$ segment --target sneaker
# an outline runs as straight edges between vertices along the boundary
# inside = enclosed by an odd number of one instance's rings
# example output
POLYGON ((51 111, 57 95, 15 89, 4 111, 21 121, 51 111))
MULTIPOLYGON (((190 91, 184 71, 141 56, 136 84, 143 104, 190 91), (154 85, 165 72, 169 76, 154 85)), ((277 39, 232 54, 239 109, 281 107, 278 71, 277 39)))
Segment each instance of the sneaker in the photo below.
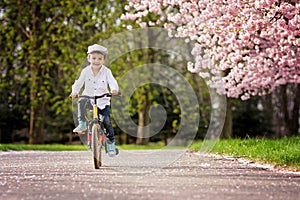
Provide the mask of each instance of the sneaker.
POLYGON ((73 130, 73 132, 77 132, 78 133, 83 132, 87 130, 86 122, 82 121, 80 121, 78 126, 73 130))
POLYGON ((109 156, 112 157, 116 155, 116 151, 115 142, 107 142, 107 151, 109 156))

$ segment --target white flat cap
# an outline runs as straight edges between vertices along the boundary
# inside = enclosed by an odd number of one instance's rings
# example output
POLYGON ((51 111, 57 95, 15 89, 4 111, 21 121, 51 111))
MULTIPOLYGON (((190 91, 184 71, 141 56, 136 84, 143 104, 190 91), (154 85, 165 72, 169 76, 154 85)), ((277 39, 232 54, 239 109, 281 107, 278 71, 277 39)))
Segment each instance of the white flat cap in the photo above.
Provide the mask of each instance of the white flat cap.
POLYGON ((107 56, 108 52, 107 48, 106 48, 102 46, 97 44, 92 44, 94 45, 88 46, 88 50, 87 52, 88 54, 94 52, 98 52, 104 55, 105 56, 107 56))

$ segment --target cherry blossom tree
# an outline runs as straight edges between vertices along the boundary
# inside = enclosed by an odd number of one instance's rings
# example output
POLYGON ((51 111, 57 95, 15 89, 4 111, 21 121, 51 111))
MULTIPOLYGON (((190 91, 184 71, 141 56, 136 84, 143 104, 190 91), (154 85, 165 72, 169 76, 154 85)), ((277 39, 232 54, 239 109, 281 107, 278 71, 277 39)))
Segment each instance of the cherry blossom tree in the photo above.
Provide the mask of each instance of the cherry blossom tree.
MULTIPOLYGON (((206 79, 208 84, 222 94, 226 94, 228 97, 239 98, 245 100, 257 95, 264 95, 271 92, 278 86, 290 83, 300 83, 300 0, 180 0, 128 0, 128 5, 125 7, 126 13, 122 15, 122 20, 128 20, 137 22, 141 27, 150 26, 162 26, 169 30, 170 36, 177 37, 183 37, 196 42, 192 52, 195 58, 195 63, 188 63, 188 69, 206 79)), ((129 29, 133 27, 128 26, 129 29)))

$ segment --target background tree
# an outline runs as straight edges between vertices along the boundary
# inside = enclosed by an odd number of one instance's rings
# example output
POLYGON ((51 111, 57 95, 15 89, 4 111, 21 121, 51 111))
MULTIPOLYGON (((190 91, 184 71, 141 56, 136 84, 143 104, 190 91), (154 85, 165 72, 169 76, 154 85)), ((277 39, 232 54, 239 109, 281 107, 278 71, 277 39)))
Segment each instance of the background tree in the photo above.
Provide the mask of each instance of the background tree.
MULTIPOLYGON (((185 37, 197 42, 192 52, 196 60, 194 66, 188 65, 191 72, 198 73, 201 77, 210 79, 209 86, 215 88, 220 93, 233 98, 240 98, 244 100, 248 99, 252 96, 268 94, 281 85, 294 84, 300 84, 300 59, 298 55, 300 50, 299 46, 300 38, 299 26, 300 12, 300 5, 297 0, 275 1, 277 0, 261 1, 257 0, 249 1, 220 1, 222 0, 210 1, 205 0, 199 1, 133 1, 129 0, 125 10, 129 11, 122 18, 126 20, 131 20, 136 22, 142 26, 163 26, 177 37, 185 37), (203 61, 208 58, 213 61, 213 65, 203 65, 203 61), (153 21, 147 21, 147 15, 154 15, 159 16, 153 21)), ((298 119, 290 120, 297 124, 298 119)), ((295 113, 299 113, 299 109, 295 106, 296 110, 295 113)), ((299 125, 288 125, 295 128, 299 125)), ((226 118, 231 118, 229 112, 226 118)), ((230 126, 224 126, 230 130, 230 126)), ((226 110, 230 111, 230 107, 226 110)))
MULTIPOLYGON (((65 127, 69 120, 63 120, 70 111, 69 103, 66 97, 70 91, 71 86, 78 73, 78 68, 85 58, 87 46, 103 38, 108 37, 110 33, 116 31, 117 22, 114 21, 116 13, 122 12, 122 2, 113 1, 16 1, 1 1, 0 5, 1 11, 1 45, 3 48, 1 52, 1 71, 3 71, 1 79, 1 94, 4 94, 1 100, 2 109, 8 109, 11 113, 16 112, 17 120, 29 123, 29 143, 44 143, 45 126, 65 127), (21 119, 18 115, 24 116, 21 119), (111 10, 112 6, 116 9, 111 10)), ((11 121, 8 126, 12 125, 11 121)))
MULTIPOLYGON (((170 41, 166 41, 169 39, 165 31, 158 30, 151 33, 147 31, 154 31, 151 28, 144 31, 139 30, 128 31, 128 35, 126 34, 116 35, 116 39, 110 47, 116 46, 117 49, 122 49, 121 52, 125 52, 128 51, 129 53, 123 56, 118 56, 118 59, 112 63, 112 67, 119 64, 115 63, 126 63, 127 67, 134 68, 138 68, 143 65, 147 65, 149 70, 145 73, 141 72, 137 74, 133 74, 134 72, 128 73, 132 76, 126 78, 126 80, 122 79, 121 85, 121 89, 124 94, 124 98, 128 95, 125 90, 123 91, 122 87, 126 88, 128 84, 133 85, 135 91, 130 104, 131 117, 133 117, 136 125, 140 125, 139 128, 134 125, 130 126, 130 132, 136 132, 134 134, 138 136, 135 141, 138 144, 145 144, 149 141, 153 141, 154 139, 147 137, 147 131, 144 127, 150 123, 149 112, 150 106, 159 104, 164 106, 168 113, 167 123, 159 136, 155 136, 155 141, 163 138, 166 144, 166 135, 172 137, 172 133, 178 128, 179 121, 178 117, 181 113, 175 105, 176 99, 168 89, 158 85, 152 84, 140 86, 134 84, 140 80, 149 80, 149 77, 153 77, 164 72, 163 70, 150 72, 153 66, 151 64, 157 63, 176 68, 176 71, 180 70, 180 72, 184 71, 185 66, 183 58, 179 58, 178 54, 171 55, 169 51, 163 50, 165 48, 170 51, 173 49, 175 53, 177 48, 181 48, 181 44, 177 43, 176 46, 170 46, 170 41), (122 40, 122 35, 126 35, 126 41, 122 40)), ((122 69, 122 74, 126 74, 127 69, 122 69)), ((191 107, 192 111, 196 111, 194 107, 191 107)), ((125 116, 118 120, 124 120, 125 116)), ((184 48, 184 53, 188 52, 184 48)), ((166 74, 166 76, 170 76, 172 74, 166 74)), ((126 122, 124 126, 129 126, 126 122)), ((178 85, 179 89, 182 85, 178 85)), ((122 102, 129 102, 126 100, 122 102)))

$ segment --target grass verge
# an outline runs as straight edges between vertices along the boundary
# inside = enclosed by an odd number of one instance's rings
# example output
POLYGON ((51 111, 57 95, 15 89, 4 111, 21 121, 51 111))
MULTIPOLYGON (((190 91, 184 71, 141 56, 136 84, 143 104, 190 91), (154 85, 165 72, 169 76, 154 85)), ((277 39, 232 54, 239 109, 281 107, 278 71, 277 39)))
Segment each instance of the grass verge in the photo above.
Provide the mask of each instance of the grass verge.
MULTIPOLYGON (((39 145, 39 144, 34 145, 24 144, 0 144, 0 151, 17 150, 15 151, 30 150, 34 150, 53 151, 78 151, 87 150, 87 146, 83 145, 73 145, 53 144, 43 144, 39 145)), ((160 143, 150 143, 147 145, 135 145, 131 144, 125 145, 117 145, 119 149, 124 150, 143 150, 160 149, 164 147, 164 144, 159 142, 160 143)))
POLYGON ((164 143, 163 142, 160 142, 156 143, 150 143, 147 145, 137 145, 131 144, 121 145, 117 145, 117 147, 121 150, 145 150, 162 149, 164 147, 164 143))
POLYGON ((72 145, 54 144, 48 144, 38 145, 20 144, 0 144, 0 149, 1 151, 16 150, 20 151, 23 150, 35 150, 54 151, 74 151, 87 150, 87 147, 83 145, 72 145))
MULTIPOLYGON (((237 139, 219 140, 214 146, 211 151, 211 153, 215 153, 223 155, 227 155, 239 157, 244 157, 248 159, 253 161, 257 161, 276 165, 277 167, 281 167, 293 169, 300 170, 300 136, 295 136, 293 137, 289 137, 277 139, 237 139)), ((203 142, 194 142, 190 147, 191 150, 200 150, 203 142)))

